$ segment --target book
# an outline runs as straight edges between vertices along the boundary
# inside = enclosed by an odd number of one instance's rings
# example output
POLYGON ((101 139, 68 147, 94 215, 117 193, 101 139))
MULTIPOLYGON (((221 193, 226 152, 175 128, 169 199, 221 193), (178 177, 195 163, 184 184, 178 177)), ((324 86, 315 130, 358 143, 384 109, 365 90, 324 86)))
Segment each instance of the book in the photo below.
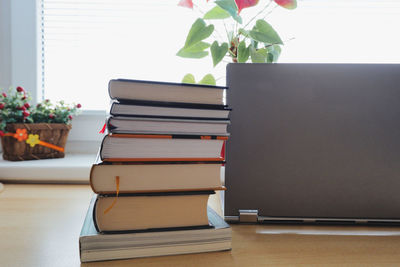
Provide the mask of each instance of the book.
POLYGON ((222 154, 224 142, 229 138, 226 136, 211 136, 189 135, 155 135, 127 134, 108 134, 103 139, 100 150, 100 156, 102 161, 113 161, 117 162, 130 161, 219 161, 223 160, 222 154))
POLYGON ((224 190, 221 180, 221 170, 223 161, 217 162, 136 162, 114 163, 101 162, 98 156, 97 162, 92 166, 90 174, 90 184, 93 191, 98 194, 116 194, 116 177, 119 177, 118 188, 120 193, 160 192, 183 191, 197 191, 224 190))
POLYGON ((111 105, 110 112, 111 115, 116 115, 142 117, 153 117, 180 118, 205 119, 225 120, 228 119, 228 116, 231 109, 227 107, 222 106, 217 108, 215 107, 207 107, 196 105, 177 105, 173 106, 166 104, 161 104, 145 103, 135 104, 120 102, 113 101, 111 105))
POLYGON ((144 118, 138 117, 116 116, 110 116, 107 120, 107 128, 110 133, 133 133, 156 134, 179 134, 202 135, 217 135, 228 136, 227 129, 227 125, 230 123, 229 120, 205 120, 183 119, 159 118, 144 118))
POLYGON ((134 80, 122 79, 114 79, 109 82, 108 90, 111 99, 133 101, 151 101, 172 103, 181 103, 202 104, 218 106, 225 106, 224 92, 228 87, 179 83, 134 80))
POLYGON ((125 231, 150 230, 168 228, 179 228, 192 227, 205 228, 209 227, 207 213, 207 203, 210 194, 214 194, 214 191, 199 191, 197 192, 172 192, 131 194, 127 195, 122 194, 118 195, 98 195, 95 202, 93 217, 95 226, 98 232, 104 232, 113 233, 125 231))
POLYGON ((93 222, 93 211, 95 196, 89 205, 79 238, 79 246, 81 262, 85 262, 109 260, 156 256, 195 253, 215 251, 231 250, 231 229, 227 223, 209 206, 207 210, 209 223, 211 227, 202 229, 194 229, 157 231, 144 231, 132 233, 104 234, 97 232, 93 222))

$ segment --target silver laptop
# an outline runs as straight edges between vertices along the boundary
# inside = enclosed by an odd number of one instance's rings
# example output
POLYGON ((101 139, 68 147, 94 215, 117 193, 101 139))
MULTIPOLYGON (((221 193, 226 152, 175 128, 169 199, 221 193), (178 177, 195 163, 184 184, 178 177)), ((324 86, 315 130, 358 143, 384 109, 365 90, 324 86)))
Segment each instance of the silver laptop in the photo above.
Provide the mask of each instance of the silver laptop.
POLYGON ((227 68, 227 102, 232 107, 230 128, 231 138, 227 143, 226 184, 224 211, 227 221, 260 222, 357 223, 372 223, 395 224, 400 222, 400 65, 391 64, 229 64, 227 68))

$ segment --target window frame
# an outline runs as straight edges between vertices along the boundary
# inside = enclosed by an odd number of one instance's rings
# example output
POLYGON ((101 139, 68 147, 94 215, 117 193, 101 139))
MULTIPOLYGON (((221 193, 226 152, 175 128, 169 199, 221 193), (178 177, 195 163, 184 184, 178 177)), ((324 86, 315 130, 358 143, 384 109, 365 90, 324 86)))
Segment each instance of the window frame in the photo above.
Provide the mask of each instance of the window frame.
MULTIPOLYGON (((42 38, 42 0, 2 0, 10 6, 10 51, 7 52, 10 56, 10 86, 23 86, 30 94, 32 98, 32 103, 35 105, 43 100, 43 92, 42 51, 43 47, 42 38)), ((106 110, 83 110, 81 114, 75 118, 72 123, 72 129, 69 135, 68 142, 69 150, 75 153, 95 153, 94 148, 98 146, 102 139, 102 135, 98 133, 105 121, 106 114, 106 110)))

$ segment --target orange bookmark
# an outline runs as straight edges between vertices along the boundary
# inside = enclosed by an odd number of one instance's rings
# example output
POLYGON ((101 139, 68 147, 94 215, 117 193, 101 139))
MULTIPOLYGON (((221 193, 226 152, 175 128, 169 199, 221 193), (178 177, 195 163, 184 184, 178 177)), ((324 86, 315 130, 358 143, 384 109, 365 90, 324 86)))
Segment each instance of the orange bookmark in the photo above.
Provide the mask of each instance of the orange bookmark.
POLYGON ((118 198, 119 193, 119 189, 120 177, 118 176, 116 176, 116 196, 113 201, 111 205, 104 211, 104 214, 108 213, 113 207, 116 203, 118 198))

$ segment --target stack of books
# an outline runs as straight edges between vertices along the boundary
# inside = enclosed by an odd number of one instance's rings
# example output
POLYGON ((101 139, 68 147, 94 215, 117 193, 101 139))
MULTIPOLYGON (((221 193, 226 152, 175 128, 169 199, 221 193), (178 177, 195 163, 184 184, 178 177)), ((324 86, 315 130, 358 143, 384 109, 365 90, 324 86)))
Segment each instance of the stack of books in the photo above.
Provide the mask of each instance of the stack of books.
POLYGON ((109 94, 112 100, 110 115, 106 123, 107 133, 104 138, 96 162, 91 169, 90 180, 91 187, 96 194, 91 202, 80 236, 80 254, 82 262, 216 251, 231 249, 231 228, 207 203, 210 195, 217 190, 226 190, 221 181, 221 170, 224 160, 225 142, 230 134, 227 132, 229 109, 225 104, 225 87, 130 80, 110 80, 109 87, 109 94))

